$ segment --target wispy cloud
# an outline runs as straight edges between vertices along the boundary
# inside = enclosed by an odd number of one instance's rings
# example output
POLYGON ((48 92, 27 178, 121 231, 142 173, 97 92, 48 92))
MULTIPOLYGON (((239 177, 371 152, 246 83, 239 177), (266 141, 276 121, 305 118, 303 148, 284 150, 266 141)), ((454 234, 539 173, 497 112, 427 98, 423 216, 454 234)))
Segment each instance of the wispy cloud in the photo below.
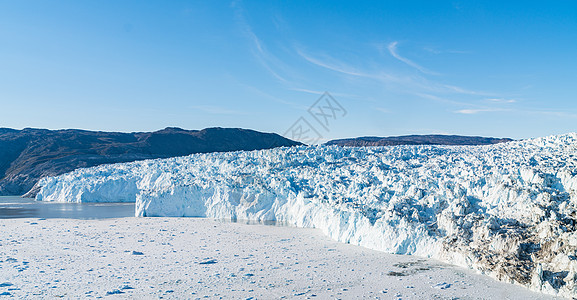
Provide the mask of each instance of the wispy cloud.
POLYGON ((497 103, 515 103, 518 102, 514 99, 510 99, 496 98, 488 98, 490 99, 486 99, 486 101, 497 103))
POLYGON ((475 114, 495 112, 507 112, 526 115, 540 115, 556 117, 561 118, 568 118, 573 119, 577 118, 577 113, 573 112, 561 111, 543 110, 537 109, 515 109, 493 108, 476 108, 474 109, 464 109, 453 111, 454 113, 461 114, 471 115, 475 114))
MULTIPOLYGON (((383 65, 382 61, 374 62, 365 62, 346 61, 304 48, 294 41, 284 41, 288 43, 288 48, 266 47, 277 44, 266 43, 260 39, 247 21, 242 5, 239 1, 234 1, 232 5, 239 30, 245 35, 256 60, 286 89, 310 94, 319 95, 325 92, 316 86, 311 85, 311 78, 293 65, 288 63, 286 59, 279 59, 279 54, 287 54, 291 57, 297 57, 315 66, 334 72, 345 82, 356 85, 360 83, 365 84, 368 79, 390 91, 409 94, 454 106, 461 109, 459 113, 471 114, 492 111, 482 107, 482 101, 489 97, 491 102, 497 103, 496 99, 508 101, 513 99, 501 98, 501 95, 480 91, 476 91, 442 82, 436 77, 430 76, 441 74, 430 70, 402 55, 399 50, 399 42, 395 41, 391 43, 378 45, 379 51, 383 54, 388 55, 419 71, 419 73, 404 74, 395 72, 392 66, 383 65)), ((280 103, 288 104, 296 108, 301 105, 295 103, 291 103, 252 87, 252 91, 280 103)), ((363 97, 356 95, 348 95, 347 97, 365 100, 371 97, 363 97)), ((279 21, 283 30, 288 30, 286 22, 279 21)), ((338 97, 338 91, 334 90, 330 92, 338 97)))
POLYGON ((282 63, 278 59, 267 50, 264 44, 255 33, 252 28, 248 23, 244 15, 244 11, 241 5, 240 1, 232 1, 231 6, 234 10, 236 22, 240 30, 252 44, 252 51, 253 55, 264 68, 274 77, 278 80, 285 83, 289 81, 283 76, 282 76, 276 71, 282 63))
POLYGON ((297 53, 304 59, 310 63, 318 66, 324 68, 340 73, 347 75, 353 76, 364 77, 374 77, 374 75, 372 74, 362 72, 351 67, 337 62, 328 62, 326 59, 324 60, 310 56, 299 49, 296 49, 297 53))
MULTIPOLYGON (((308 86, 308 80, 292 66, 268 49, 263 40, 259 38, 247 21, 245 17, 245 12, 240 1, 233 1, 231 5, 234 10, 236 22, 239 29, 249 42, 252 49, 253 56, 260 64, 267 71, 283 86, 287 89, 302 92, 319 95, 323 94, 326 91, 318 91, 308 88, 301 88, 308 86)), ((270 99, 280 103, 288 104, 295 107, 300 105, 293 103, 278 98, 255 88, 249 85, 245 85, 254 91, 270 99)), ((273 20, 277 27, 277 29, 288 30, 289 26, 282 16, 274 15, 273 20)), ((336 96, 341 95, 345 95, 332 90, 332 94, 336 96)), ((356 95, 347 94, 348 97, 355 97, 356 95)))
POLYGON ((317 95, 321 95, 325 93, 322 91, 313 90, 309 89, 301 88, 288 88, 291 90, 299 92, 307 93, 317 95))
POLYGON ((388 114, 391 113, 393 113, 388 109, 380 107, 374 107, 374 109, 380 112, 388 114))
POLYGON ((406 76, 397 75, 387 72, 382 69, 375 71, 370 71, 357 68, 325 55, 324 58, 316 57, 307 53, 302 49, 296 48, 297 54, 306 61, 312 64, 340 74, 353 77, 364 78, 374 80, 383 84, 393 84, 399 86, 409 86, 414 88, 416 87, 420 89, 428 89, 429 84, 427 83, 425 79, 406 76))
POLYGON ((497 96, 493 93, 481 91, 475 91, 456 86, 452 85, 444 84, 442 86, 447 89, 455 92, 460 94, 464 94, 482 96, 497 96))
POLYGON ((563 118, 577 118, 577 113, 562 111, 564 112, 559 111, 541 110, 522 110, 521 112, 527 113, 530 114, 535 114, 551 116, 563 118))
POLYGON ((504 109, 488 108, 484 108, 482 109, 463 109, 454 111, 454 113, 461 114, 469 114, 467 115, 483 113, 488 112, 492 112, 509 111, 504 109))
POLYGON ((409 59, 402 56, 398 53, 398 49, 397 48, 398 43, 399 42, 395 41, 389 44, 387 48, 388 48, 389 52, 393 57, 418 70, 423 73, 431 75, 440 75, 439 73, 431 71, 423 67, 409 59))
POLYGON ((477 96, 496 96, 495 94, 481 91, 476 91, 470 90, 456 86, 437 82, 418 75, 406 75, 402 76, 385 71, 386 67, 382 67, 377 71, 371 71, 362 69, 339 61, 326 55, 322 56, 313 56, 300 48, 296 47, 297 54, 306 61, 312 64, 343 75, 370 79, 387 85, 390 87, 396 87, 401 89, 405 92, 419 96, 423 96, 430 99, 455 104, 465 104, 457 101, 443 99, 430 94, 457 94, 477 96))

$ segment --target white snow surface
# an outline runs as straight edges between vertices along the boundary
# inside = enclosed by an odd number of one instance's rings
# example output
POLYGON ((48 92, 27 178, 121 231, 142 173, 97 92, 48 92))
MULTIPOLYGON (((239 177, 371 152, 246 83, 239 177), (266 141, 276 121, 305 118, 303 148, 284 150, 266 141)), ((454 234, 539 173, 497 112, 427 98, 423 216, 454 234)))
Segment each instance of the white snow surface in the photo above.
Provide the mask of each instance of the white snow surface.
POLYGON ((409 299, 413 300, 450 299, 484 300, 491 299, 525 300, 530 299, 557 300, 561 297, 542 295, 517 286, 495 281, 485 276, 431 259, 418 258, 406 255, 395 255, 337 242, 329 238, 317 229, 226 222, 202 218, 132 218, 89 220, 65 219, 0 219, 0 299, 145 299, 296 299, 409 299))
POLYGON ((475 269, 503 281, 519 284, 540 292, 569 297, 577 297, 577 133, 484 146, 410 146, 349 148, 336 146, 293 147, 259 151, 201 154, 184 157, 100 166, 43 179, 37 200, 71 202, 102 202, 136 201, 136 216, 205 217, 236 220, 272 221, 293 226, 319 228, 333 239, 391 253, 424 256, 475 269))

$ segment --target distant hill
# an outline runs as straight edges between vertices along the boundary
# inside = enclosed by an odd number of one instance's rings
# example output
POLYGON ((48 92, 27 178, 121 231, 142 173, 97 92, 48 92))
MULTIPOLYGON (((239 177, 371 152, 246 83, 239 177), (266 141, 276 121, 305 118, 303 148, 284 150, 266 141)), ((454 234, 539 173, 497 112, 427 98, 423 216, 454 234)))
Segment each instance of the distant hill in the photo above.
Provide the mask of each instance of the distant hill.
MULTIPOLYGON (((232 128, 211 128, 200 130, 185 130, 178 128, 168 128, 154 132, 131 133, 99 132, 72 129, 68 130, 27 129, 19 130, 0 128, 0 195, 22 195, 31 190, 41 177, 54 176, 69 172, 77 168, 88 167, 111 163, 128 162, 139 160, 182 156, 198 153, 267 149, 284 146, 293 146, 302 144, 276 134, 259 132, 251 130, 232 128)), ((36 194, 34 189, 29 196, 36 194)))
POLYGON ((385 146, 408 145, 487 145, 513 141, 509 138, 500 138, 452 135, 410 135, 406 136, 382 137, 364 137, 332 140, 324 144, 327 145, 334 145, 355 147, 362 146, 385 146))

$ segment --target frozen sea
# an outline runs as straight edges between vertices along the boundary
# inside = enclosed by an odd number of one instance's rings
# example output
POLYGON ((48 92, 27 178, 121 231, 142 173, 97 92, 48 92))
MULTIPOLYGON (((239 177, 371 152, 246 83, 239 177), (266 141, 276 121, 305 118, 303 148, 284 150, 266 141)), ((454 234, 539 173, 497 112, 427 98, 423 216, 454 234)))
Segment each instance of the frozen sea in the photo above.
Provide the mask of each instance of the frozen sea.
POLYGON ((102 219, 111 218, 134 217, 134 203, 60 203, 35 201, 34 199, 15 196, 0 196, 0 219, 27 218, 53 218, 76 219, 102 219))
POLYGON ((275 298, 306 299, 313 297, 320 299, 453 299, 457 298, 472 299, 560 299, 535 293, 520 287, 496 281, 473 271, 441 263, 435 260, 403 255, 394 255, 336 242, 323 235, 320 230, 278 226, 238 224, 200 218, 135 218, 133 203, 64 203, 42 202, 20 197, 0 197, 0 295, 11 298, 32 299, 49 297, 70 298, 99 298, 112 296, 143 299, 160 298, 180 299, 223 298, 236 298, 271 299, 275 298))
POLYGON ((429 259, 407 255, 395 255, 334 241, 317 229, 232 223, 200 218, 147 218, 126 217, 87 220, 64 218, 17 218, 0 220, 0 299, 46 299, 53 298, 76 299, 239 299, 494 299, 562 299, 533 292, 521 287, 497 281, 469 270, 429 259))

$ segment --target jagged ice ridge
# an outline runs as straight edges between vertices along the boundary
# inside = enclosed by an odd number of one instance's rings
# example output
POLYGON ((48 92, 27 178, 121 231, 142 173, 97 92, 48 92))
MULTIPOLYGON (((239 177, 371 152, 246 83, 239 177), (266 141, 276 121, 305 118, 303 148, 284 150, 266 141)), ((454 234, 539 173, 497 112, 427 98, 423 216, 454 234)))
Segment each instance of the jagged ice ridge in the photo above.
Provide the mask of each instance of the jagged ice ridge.
POLYGON ((243 152, 199 154, 183 157, 101 166, 43 179, 37 200, 71 202, 136 202, 136 216, 206 217, 237 220, 272 221, 294 226, 319 228, 336 240, 391 253, 425 256, 478 270, 501 280, 523 285, 536 291, 570 297, 577 297, 577 133, 485 146, 407 146, 344 148, 336 146, 299 147, 243 152))

